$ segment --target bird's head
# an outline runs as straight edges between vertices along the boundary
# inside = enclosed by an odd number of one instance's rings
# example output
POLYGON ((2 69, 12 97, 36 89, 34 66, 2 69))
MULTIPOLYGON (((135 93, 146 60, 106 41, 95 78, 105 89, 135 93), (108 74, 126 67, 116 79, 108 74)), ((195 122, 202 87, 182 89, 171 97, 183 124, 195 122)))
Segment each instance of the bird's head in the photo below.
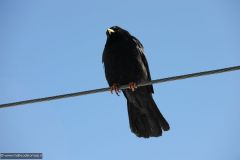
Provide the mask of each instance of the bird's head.
POLYGON ((106 32, 108 38, 118 38, 131 36, 128 31, 125 30, 117 26, 113 26, 113 27, 108 28, 106 32))

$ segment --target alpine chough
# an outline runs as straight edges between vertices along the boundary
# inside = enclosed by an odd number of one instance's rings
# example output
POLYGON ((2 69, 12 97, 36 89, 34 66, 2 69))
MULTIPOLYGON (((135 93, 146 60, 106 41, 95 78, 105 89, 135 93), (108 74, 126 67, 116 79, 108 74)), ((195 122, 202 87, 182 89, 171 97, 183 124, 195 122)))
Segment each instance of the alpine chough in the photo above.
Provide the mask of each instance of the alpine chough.
POLYGON ((117 26, 114 26, 106 30, 107 39, 103 53, 102 62, 104 63, 105 75, 109 85, 111 88, 111 92, 114 91, 118 94, 120 85, 128 84, 129 88, 122 91, 127 100, 128 114, 131 131, 139 137, 143 137, 147 138, 152 137, 157 137, 162 135, 162 130, 166 131, 170 129, 169 125, 159 110, 156 104, 153 99, 152 94, 154 93, 153 86, 151 85, 137 88, 137 84, 143 82, 152 80, 151 79, 148 63, 144 54, 144 50, 143 46, 137 38, 133 36, 127 31, 117 26))

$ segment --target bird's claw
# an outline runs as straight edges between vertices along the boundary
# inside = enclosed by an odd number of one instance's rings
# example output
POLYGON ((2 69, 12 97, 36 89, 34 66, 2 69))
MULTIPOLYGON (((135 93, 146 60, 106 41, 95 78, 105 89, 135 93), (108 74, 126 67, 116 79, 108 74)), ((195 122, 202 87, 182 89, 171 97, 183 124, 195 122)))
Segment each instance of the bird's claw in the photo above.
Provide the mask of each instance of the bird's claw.
POLYGON ((113 91, 119 96, 118 92, 119 94, 120 92, 119 85, 115 83, 110 87, 111 94, 112 93, 113 95, 113 91))
POLYGON ((137 84, 135 82, 131 82, 128 84, 128 88, 132 90, 134 93, 135 89, 137 89, 137 84))

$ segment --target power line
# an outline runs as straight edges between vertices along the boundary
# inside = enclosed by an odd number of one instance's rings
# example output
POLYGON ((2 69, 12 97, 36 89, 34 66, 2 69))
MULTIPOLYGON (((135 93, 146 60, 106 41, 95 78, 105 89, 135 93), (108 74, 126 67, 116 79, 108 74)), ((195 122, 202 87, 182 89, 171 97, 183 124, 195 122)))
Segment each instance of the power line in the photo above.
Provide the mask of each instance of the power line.
MULTIPOLYGON (((110 91, 110 88, 99 88, 101 89, 97 89, 84 91, 72 93, 59 95, 33 99, 15 102, 11 103, 2 104, 1 103, 0 108, 11 107, 21 105, 34 103, 47 101, 60 99, 78 96, 103 92, 110 91)), ((141 83, 137 85, 138 87, 145 86, 153 84, 158 83, 168 82, 178 80, 190 78, 204 76, 221 73, 233 71, 240 70, 240 66, 233 66, 235 67, 231 67, 213 70, 200 72, 189 74, 182 75, 164 78, 141 83)), ((124 85, 119 87, 121 88, 119 89, 127 89, 128 87, 128 85, 124 85)))

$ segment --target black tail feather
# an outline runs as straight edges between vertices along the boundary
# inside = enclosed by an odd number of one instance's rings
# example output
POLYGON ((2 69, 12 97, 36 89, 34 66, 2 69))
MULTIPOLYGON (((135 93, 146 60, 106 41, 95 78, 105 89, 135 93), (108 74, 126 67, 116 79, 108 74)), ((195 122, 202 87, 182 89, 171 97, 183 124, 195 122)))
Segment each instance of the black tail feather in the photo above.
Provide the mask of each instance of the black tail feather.
POLYGON ((138 96, 138 93, 131 94, 131 101, 129 98, 128 92, 124 95, 128 95, 127 101, 129 120, 131 131, 134 133, 139 137, 143 137, 147 138, 152 137, 157 137, 162 135, 162 130, 166 131, 170 129, 168 122, 165 119, 159 110, 153 99, 151 95, 148 96, 148 95, 143 98, 142 96, 138 96))

